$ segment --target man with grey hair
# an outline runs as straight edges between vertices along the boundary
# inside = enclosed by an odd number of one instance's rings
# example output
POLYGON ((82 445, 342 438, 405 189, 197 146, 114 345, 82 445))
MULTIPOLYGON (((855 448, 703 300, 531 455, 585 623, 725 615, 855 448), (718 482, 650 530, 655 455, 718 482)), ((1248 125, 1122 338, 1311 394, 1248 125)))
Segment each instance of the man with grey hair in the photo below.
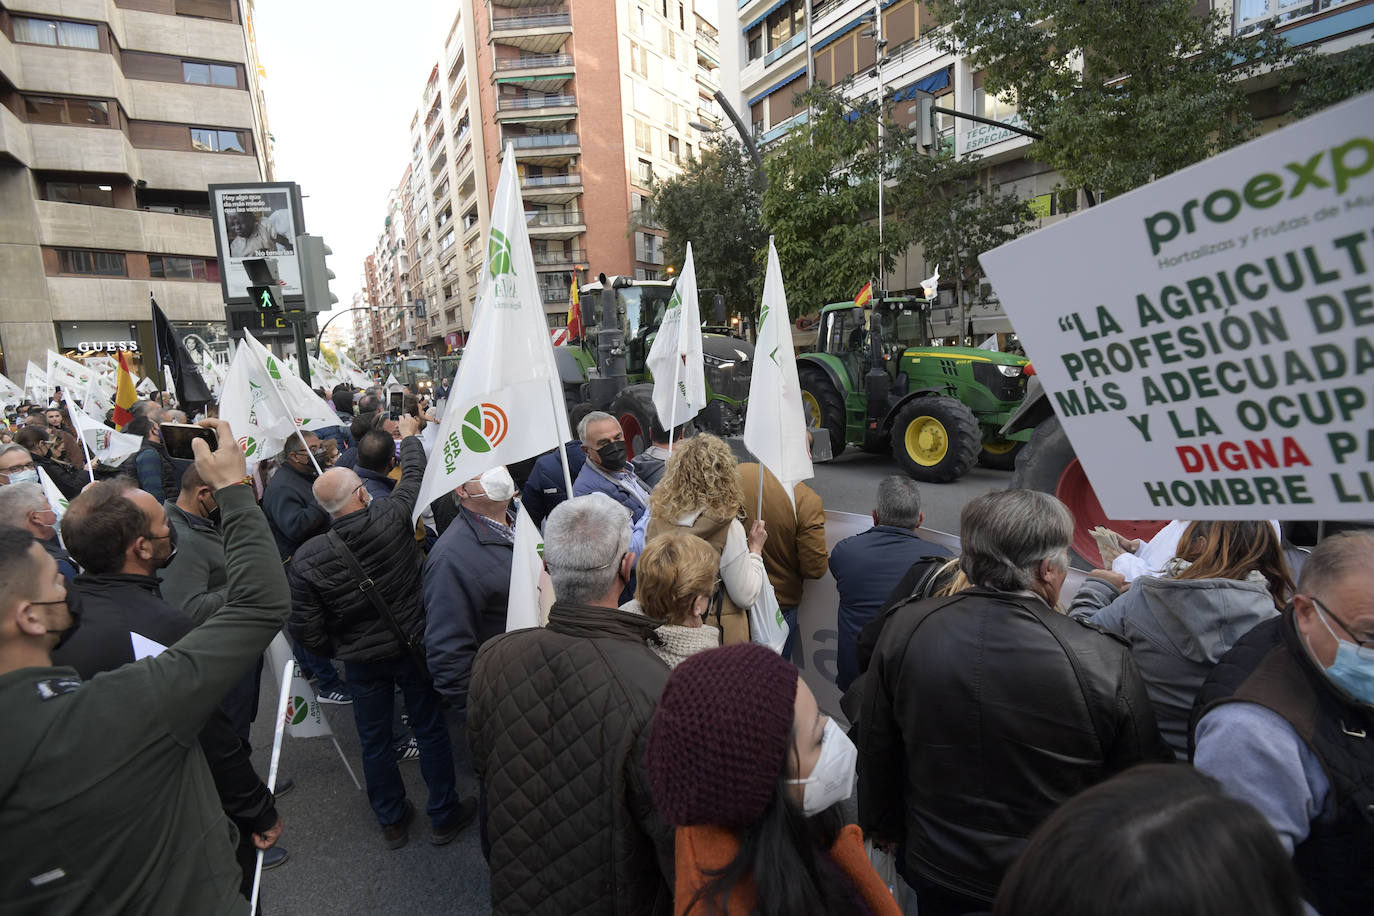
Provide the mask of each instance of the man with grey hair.
POLYGON ((571 499, 557 506, 546 519, 544 558, 557 598, 545 627, 508 632, 487 642, 476 656, 469 694, 468 733, 475 766, 482 781, 484 849, 491 869, 491 904, 494 912, 594 912, 608 914, 669 914, 673 907, 673 834, 656 812, 647 787, 644 757, 651 717, 670 670, 647 646, 660 622, 618 610, 617 603, 634 566, 628 512, 607 495, 598 493, 571 499))
POLYGON ((458 798, 451 742, 440 696, 428 679, 424 666, 424 607, 420 584, 422 558, 411 521, 427 461, 418 435, 421 421, 408 414, 400 418, 402 476, 389 498, 374 500, 354 470, 331 467, 313 482, 313 495, 332 518, 331 530, 307 540, 295 552, 287 571, 292 593, 291 635, 310 652, 343 662, 361 747, 368 796, 388 849, 406 845, 415 809, 407 798, 392 742, 395 691, 400 688, 418 744, 421 768, 429 792, 430 842, 437 846, 451 842, 476 814, 476 800, 458 798))
POLYGON ((77 575, 77 570, 70 556, 60 543, 57 534, 58 515, 49 504, 41 484, 22 482, 0 487, 0 525, 9 525, 29 531, 44 549, 57 563, 59 572, 70 579, 77 575))
POLYGON ((0 486, 24 482, 38 483, 39 479, 35 462, 31 453, 21 445, 14 442, 0 445, 0 486))
POLYGON ((917 532, 924 521, 917 481, 904 475, 891 475, 883 479, 878 487, 872 528, 837 542, 830 555, 829 568, 835 579, 839 598, 837 617, 838 641, 836 682, 842 692, 847 690, 858 675, 857 649, 860 632, 878 613, 898 584, 914 564, 929 558, 948 558, 952 555, 944 547, 921 538, 917 532))
POLYGON ((1360 531, 1333 535, 1318 543, 1303 566, 1292 603, 1283 613, 1258 624, 1222 657, 1199 692, 1194 708, 1194 765, 1220 782, 1223 790, 1255 807, 1267 818, 1292 856, 1310 908, 1327 916, 1367 913, 1374 891, 1374 683, 1374 532, 1360 531))
POLYGON ((593 493, 603 493, 618 502, 630 512, 633 526, 632 541, 636 553, 642 549, 647 526, 650 487, 637 476, 633 463, 627 460, 627 444, 620 422, 611 414, 593 410, 578 423, 578 435, 587 460, 573 482, 573 496, 583 496, 593 493))
POLYGON ((967 503, 961 519, 961 567, 973 587, 954 595, 916 601, 894 612, 879 637, 864 688, 859 739, 859 822, 865 833, 886 848, 903 850, 897 865, 920 899, 922 916, 940 916, 988 909, 1004 874, 1033 831, 1053 811, 1075 794, 1139 762, 1174 759, 1158 730, 1147 693, 1127 643, 1054 611, 1066 572, 1073 521, 1065 506, 1052 496, 1030 490, 1007 490, 981 496, 967 503))

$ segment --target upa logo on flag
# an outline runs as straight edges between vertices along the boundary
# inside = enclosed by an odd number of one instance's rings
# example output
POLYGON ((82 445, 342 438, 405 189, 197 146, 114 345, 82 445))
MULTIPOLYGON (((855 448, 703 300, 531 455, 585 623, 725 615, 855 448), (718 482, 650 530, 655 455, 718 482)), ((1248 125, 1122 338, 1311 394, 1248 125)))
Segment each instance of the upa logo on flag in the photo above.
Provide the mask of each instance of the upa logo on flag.
POLYGON ((451 473, 454 469, 457 457, 466 449, 473 452, 482 453, 490 451, 504 439, 509 429, 508 417, 501 407, 492 403, 484 402, 472 406, 463 417, 459 429, 450 433, 443 446, 444 463, 446 472, 451 473))
POLYGON ((251 458, 258 452, 258 442, 254 437, 248 436, 240 436, 237 441, 240 448, 243 450, 245 458, 251 458))
POLYGON ((286 712, 286 722, 290 725, 299 725, 306 719, 309 714, 309 702, 303 697, 298 695, 292 697, 288 702, 286 712))

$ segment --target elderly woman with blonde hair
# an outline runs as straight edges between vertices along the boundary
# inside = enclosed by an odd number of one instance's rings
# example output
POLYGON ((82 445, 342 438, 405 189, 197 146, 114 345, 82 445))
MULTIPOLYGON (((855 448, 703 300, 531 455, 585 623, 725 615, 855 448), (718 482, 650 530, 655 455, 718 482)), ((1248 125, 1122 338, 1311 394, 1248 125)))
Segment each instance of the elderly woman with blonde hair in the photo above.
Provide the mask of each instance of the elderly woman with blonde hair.
POLYGON ((642 614, 651 619, 661 621, 650 647, 671 669, 690 655, 720 646, 720 630, 705 623, 719 599, 720 581, 717 577, 719 558, 706 542, 686 532, 672 532, 660 536, 651 542, 637 560, 636 570, 637 584, 635 599, 621 606, 622 611, 642 614))
POLYGON ((747 609, 756 601, 767 579, 761 552, 767 536, 764 522, 756 521, 747 535, 740 520, 743 516, 743 497, 738 480, 735 455, 722 439, 704 433, 678 443, 667 462, 663 478, 652 493, 646 544, 667 533, 688 533, 707 543, 719 558, 718 575, 723 585, 720 604, 712 610, 713 623, 720 628, 722 646, 750 641, 747 609))

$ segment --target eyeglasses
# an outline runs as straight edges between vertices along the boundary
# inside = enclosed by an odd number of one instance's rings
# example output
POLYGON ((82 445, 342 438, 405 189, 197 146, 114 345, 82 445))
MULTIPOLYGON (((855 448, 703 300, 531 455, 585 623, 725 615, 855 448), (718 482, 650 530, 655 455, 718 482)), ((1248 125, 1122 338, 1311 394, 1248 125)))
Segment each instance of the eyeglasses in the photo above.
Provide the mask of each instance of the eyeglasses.
POLYGON ((1321 613, 1337 623, 1357 645, 1361 654, 1374 654, 1374 639, 1360 639, 1351 627, 1333 613, 1318 599, 1314 596, 1308 596, 1321 613))
POLYGON ((29 461, 24 463, 7 467, 0 467, 0 474, 9 474, 17 471, 36 470, 35 462, 29 461))

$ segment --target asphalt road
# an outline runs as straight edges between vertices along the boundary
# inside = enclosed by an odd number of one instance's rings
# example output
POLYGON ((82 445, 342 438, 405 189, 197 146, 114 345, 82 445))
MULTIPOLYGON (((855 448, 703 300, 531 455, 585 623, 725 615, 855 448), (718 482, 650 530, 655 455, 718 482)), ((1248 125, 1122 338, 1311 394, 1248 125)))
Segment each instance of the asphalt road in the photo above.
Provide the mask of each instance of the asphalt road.
MULTIPOLYGON (((295 779, 296 788, 278 801, 286 825, 281 844, 291 852, 287 863, 264 874, 263 913, 299 916, 332 916, 338 914, 489 914, 489 880, 475 824, 445 848, 428 844, 428 825, 423 813, 426 794, 417 760, 399 764, 410 796, 420 813, 412 827, 410 844, 396 852, 386 849, 364 792, 355 787, 329 738, 284 739, 280 773, 295 779)), ((816 465, 811 485, 821 496, 827 510, 867 515, 871 511, 879 480, 897 471, 892 459, 851 449, 832 461, 816 465)), ((976 468, 957 483, 922 485, 927 527, 957 535, 960 509, 969 498, 1008 485, 1010 473, 976 468)), ((268 771, 276 697, 275 677, 265 674, 262 702, 253 734, 255 764, 263 775, 268 771)), ((340 745, 358 777, 362 779, 359 745, 350 706, 324 707, 340 745)), ((465 795, 477 792, 460 728, 451 729, 458 765, 459 792, 465 795)))

